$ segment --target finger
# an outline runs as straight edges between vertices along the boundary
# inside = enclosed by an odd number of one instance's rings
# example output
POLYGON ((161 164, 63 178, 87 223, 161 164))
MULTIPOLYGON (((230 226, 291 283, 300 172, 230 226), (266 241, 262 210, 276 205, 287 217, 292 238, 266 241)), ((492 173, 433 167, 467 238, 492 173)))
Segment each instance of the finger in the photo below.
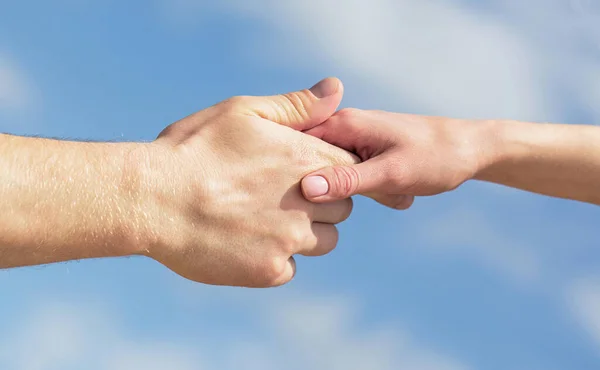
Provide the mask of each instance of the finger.
POLYGON ((342 100, 343 92, 343 86, 340 80, 336 78, 327 78, 314 85, 312 88, 280 95, 260 97, 253 97, 249 98, 247 108, 250 112, 263 118, 292 128, 296 130, 306 130, 316 126, 322 123, 334 114, 342 100))
POLYGON ((383 205, 393 209, 401 210, 405 210, 410 208, 414 202, 414 196, 410 195, 400 195, 388 194, 374 193, 370 194, 362 194, 374 200, 383 205))
POLYGON ((290 282, 294 277, 296 273, 296 263, 294 258, 290 257, 286 262, 286 264, 282 274, 278 278, 271 282, 268 286, 275 287, 281 286, 290 282))
POLYGON ((335 225, 323 223, 315 222, 312 225, 312 240, 306 244, 304 248, 296 253, 306 256, 322 256, 332 251, 336 247, 339 237, 339 233, 335 225))
POLYGON ((320 204, 315 204, 313 214, 313 221, 322 223, 335 224, 345 221, 350 215, 352 211, 353 207, 353 202, 351 198, 339 200, 332 202, 320 204))
POLYGON ((344 199, 357 194, 378 193, 394 193, 395 189, 391 189, 390 182, 392 172, 385 160, 383 156, 374 158, 358 164, 328 167, 316 171, 304 177, 301 182, 301 186, 302 192, 305 198, 313 202, 321 203, 344 199))
POLYGON ((389 141, 389 135, 385 135, 382 129, 376 124, 376 116, 371 112, 350 108, 346 108, 337 112, 323 123, 312 128, 304 131, 307 134, 315 137, 333 145, 342 148, 351 152, 359 153, 363 159, 370 157, 367 152, 366 154, 364 148, 379 149, 389 141))
MULTIPOLYGON (((341 165, 349 165, 356 164, 361 162, 360 158, 355 154, 349 151, 336 146, 314 137, 306 135, 302 135, 303 137, 304 149, 307 154, 312 153, 318 153, 319 157, 324 161, 317 163, 321 164, 321 167, 341 165)), ((313 170, 320 167, 312 167, 313 170)))

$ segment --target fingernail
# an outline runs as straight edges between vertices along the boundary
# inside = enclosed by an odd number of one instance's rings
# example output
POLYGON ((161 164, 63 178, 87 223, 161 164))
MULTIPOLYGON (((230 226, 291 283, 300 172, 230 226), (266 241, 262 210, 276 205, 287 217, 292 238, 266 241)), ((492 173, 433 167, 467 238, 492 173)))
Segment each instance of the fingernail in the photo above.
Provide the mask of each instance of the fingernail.
POLYGON ((339 81, 335 78, 327 78, 322 80, 309 89, 318 99, 324 98, 330 96, 334 94, 338 91, 339 87, 339 81))
POLYGON ((327 181, 324 177, 320 176, 309 176, 303 180, 302 186, 306 197, 310 198, 314 198, 325 195, 329 190, 329 185, 327 181))

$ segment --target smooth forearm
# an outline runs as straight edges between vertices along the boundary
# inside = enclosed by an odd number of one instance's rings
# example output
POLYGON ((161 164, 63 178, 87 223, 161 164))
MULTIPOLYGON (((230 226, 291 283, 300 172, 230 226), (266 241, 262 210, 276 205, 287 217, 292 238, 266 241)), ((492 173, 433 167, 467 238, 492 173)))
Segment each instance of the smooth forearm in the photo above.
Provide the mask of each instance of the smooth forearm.
POLYGON ((528 123, 512 121, 491 121, 477 123, 485 126, 479 130, 479 153, 484 160, 478 161, 479 167, 474 178, 546 195, 582 201, 600 205, 600 128, 594 126, 528 123))
POLYGON ((83 143, 0 135, 0 268, 40 264, 86 258, 129 255, 134 252, 137 230, 131 221, 135 211, 136 172, 130 163, 132 151, 137 144, 118 143, 83 143))

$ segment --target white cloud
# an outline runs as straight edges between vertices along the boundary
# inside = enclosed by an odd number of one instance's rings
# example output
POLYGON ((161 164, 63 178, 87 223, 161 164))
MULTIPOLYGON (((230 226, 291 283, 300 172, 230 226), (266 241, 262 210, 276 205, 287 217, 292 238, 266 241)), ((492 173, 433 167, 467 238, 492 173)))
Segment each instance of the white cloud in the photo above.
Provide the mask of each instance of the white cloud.
POLYGON ((595 65, 589 63, 581 65, 578 72, 578 77, 580 82, 578 85, 580 86, 579 93, 579 99, 582 107, 590 112, 593 112, 594 122, 588 122, 596 125, 600 124, 600 69, 595 65))
POLYGON ((540 121, 555 121, 569 118, 560 103, 563 94, 585 106, 591 106, 595 119, 600 120, 597 86, 589 78, 600 73, 600 65, 597 58, 590 60, 590 48, 600 49, 600 9, 593 0, 491 0, 472 5, 456 0, 411 1, 407 0, 350 0, 342 4, 315 0, 293 1, 263 0, 259 1, 225 0, 216 5, 198 0, 180 0, 172 2, 163 2, 163 14, 179 15, 179 21, 209 14, 217 9, 229 15, 251 19, 268 29, 268 36, 254 33, 245 41, 259 63, 278 63, 279 67, 317 71, 335 71, 353 80, 353 87, 363 86, 364 93, 348 92, 351 96, 377 103, 379 108, 402 109, 409 107, 411 111, 452 116, 505 118, 540 121))
POLYGON ((570 8, 576 16, 580 27, 583 31, 588 32, 589 37, 593 38, 593 42, 600 46, 600 3, 595 0, 570 0, 570 8))
MULTIPOLYGON (((260 41, 267 45, 259 50, 260 54, 283 63, 293 62, 283 57, 290 54, 298 64, 294 67, 313 69, 315 65, 328 65, 362 81, 369 91, 362 96, 377 94, 377 98, 389 102, 397 102, 402 98, 412 103, 412 106, 429 113, 473 117, 503 117, 529 119, 552 116, 553 107, 548 101, 543 87, 544 64, 512 27, 483 12, 477 13, 452 1, 436 0, 432 1, 360 0, 346 1, 342 7, 337 3, 314 0, 296 1, 270 1, 251 2, 231 0, 221 2, 223 10, 271 25, 274 37, 281 41, 275 50, 265 53, 271 45, 266 38, 260 41), (289 45, 287 50, 280 49, 283 44, 289 45)), ((199 9, 202 2, 189 0, 176 4, 191 11, 199 9)))
POLYGON ((574 283, 568 288, 566 299, 573 314, 581 326, 595 342, 600 350, 600 278, 590 278, 581 280, 574 283))
POLYGON ((200 364, 198 359, 191 350, 172 345, 168 343, 152 343, 145 345, 141 345, 137 342, 132 342, 128 344, 120 345, 118 349, 107 362, 105 366, 105 370, 130 370, 134 369, 155 370, 169 370, 173 369, 180 370, 195 370, 207 368, 200 364))
POLYGON ((538 86, 539 90, 545 89, 554 94, 554 101, 563 105, 566 96, 569 100, 568 104, 587 111, 594 121, 581 123, 600 123, 600 87, 600 60, 597 55, 600 50, 600 2, 593 0, 533 0, 529 1, 511 0, 488 0, 503 12, 504 18, 517 28, 522 39, 528 42, 530 48, 546 68, 545 77, 545 84, 538 86))
POLYGON ((31 98, 32 93, 30 84, 22 71, 12 63, 7 58, 0 55, 0 110, 7 109, 13 110, 16 109, 20 109, 26 106, 31 98))
POLYGON ((21 317, 14 332, 3 330, 5 342, 0 344, 0 365, 21 370, 87 369, 94 370, 116 370, 135 369, 164 370, 245 369, 249 370, 304 369, 323 370, 327 369, 418 370, 465 370, 467 367, 450 358, 420 345, 406 334, 390 326, 376 330, 364 329, 356 325, 358 318, 355 302, 337 297, 320 298, 298 297, 285 301, 261 300, 250 294, 242 294, 238 298, 244 298, 244 309, 261 329, 238 329, 237 334, 220 340, 206 336, 199 339, 200 343, 181 343, 154 341, 146 335, 142 338, 130 334, 127 327, 113 317, 86 307, 44 304, 34 314, 21 317), (247 339, 250 335, 253 340, 238 340, 237 336, 247 339))
POLYGON ((357 370, 361 369, 386 370, 460 370, 468 368, 456 361, 417 344, 407 333, 395 328, 388 326, 373 330, 361 330, 355 327, 357 319, 356 304, 351 301, 337 298, 326 300, 305 299, 301 301, 290 301, 278 307, 270 316, 275 319, 274 324, 277 336, 289 351, 295 351, 297 356, 302 359, 302 369, 338 369, 357 370))
POLYGON ((454 255, 458 255, 473 260, 521 283, 530 283, 538 281, 542 272, 542 264, 537 254, 528 246, 519 241, 513 240, 495 229, 493 225, 485 215, 475 209, 461 208, 437 217, 433 217, 426 223, 421 226, 420 235, 424 245, 434 251, 441 252, 450 252, 454 255))
POLYGON ((45 302, 38 310, 23 318, 13 332, 4 329, 0 345, 0 364, 5 364, 9 369, 30 370, 77 369, 104 370, 139 369, 157 370, 168 369, 194 370, 199 369, 195 353, 184 347, 178 347, 149 342, 145 340, 133 341, 128 336, 111 317, 90 307, 83 307, 45 302))

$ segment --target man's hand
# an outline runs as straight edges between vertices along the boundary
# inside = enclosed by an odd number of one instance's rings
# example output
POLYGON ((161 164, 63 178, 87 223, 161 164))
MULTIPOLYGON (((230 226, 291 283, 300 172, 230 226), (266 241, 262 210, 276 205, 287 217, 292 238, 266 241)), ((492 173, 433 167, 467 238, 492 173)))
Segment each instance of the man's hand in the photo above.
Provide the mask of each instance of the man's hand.
POLYGON ((346 109, 337 113, 324 123, 305 132, 356 154, 363 160, 360 164, 329 167, 316 171, 303 179, 302 188, 306 198, 318 203, 342 199, 358 194, 366 195, 389 207, 403 209, 410 207, 416 196, 434 195, 455 189, 469 179, 483 180, 551 196, 600 204, 600 127, 577 125, 545 124, 496 120, 464 120, 373 111, 346 109))
POLYGON ((326 202, 345 198, 358 194, 366 195, 387 206, 398 209, 410 208, 415 196, 438 194, 455 188, 473 176, 477 167, 475 153, 480 149, 472 143, 477 130, 461 121, 435 117, 429 117, 352 109, 342 109, 323 124, 305 131, 309 134, 357 154, 363 162, 355 165, 332 167, 316 171, 304 179, 302 185, 305 196, 315 202, 326 202))
POLYGON ((313 256, 326 254, 336 246, 338 236, 335 224, 345 220, 351 212, 352 202, 348 199, 322 205, 309 202, 301 194, 299 182, 306 174, 324 167, 357 163, 355 157, 347 152, 301 132, 322 123, 336 111, 342 96, 342 85, 337 79, 326 79, 311 89, 273 97, 235 97, 192 115, 167 127, 153 143, 81 143, 0 135, 0 268, 23 266, 85 258, 121 256, 141 254, 155 259, 186 278, 209 284, 260 287, 276 286, 288 282, 295 274, 294 254, 313 256))
POLYGON ((311 171, 332 165, 350 165, 355 163, 353 155, 299 131, 320 124, 336 110, 342 95, 342 84, 336 79, 326 79, 312 89, 273 97, 235 97, 188 117, 166 128, 155 142, 148 146, 143 181, 147 185, 143 209, 147 219, 147 234, 153 237, 146 254, 187 278, 204 283, 264 287, 284 284, 294 277, 295 267, 292 255, 318 256, 328 253, 336 246, 338 235, 335 225, 350 216, 352 204, 349 199, 318 206, 304 199, 299 188, 299 180, 311 171))

